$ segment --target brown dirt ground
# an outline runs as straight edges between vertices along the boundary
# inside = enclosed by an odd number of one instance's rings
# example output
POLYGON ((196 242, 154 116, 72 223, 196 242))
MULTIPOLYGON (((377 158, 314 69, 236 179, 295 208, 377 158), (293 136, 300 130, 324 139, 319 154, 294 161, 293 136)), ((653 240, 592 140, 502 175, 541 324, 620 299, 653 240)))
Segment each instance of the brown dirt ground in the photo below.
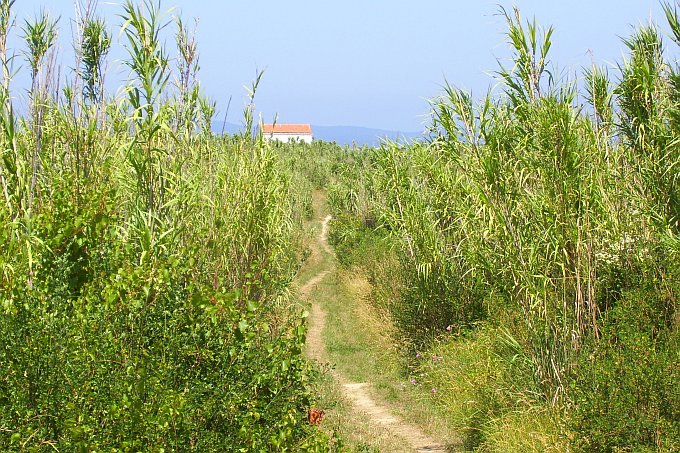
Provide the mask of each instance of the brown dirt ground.
MULTIPOLYGON (((446 450, 442 443, 425 434, 420 428, 403 420, 393 414, 385 403, 380 401, 374 397, 371 391, 371 383, 356 383, 350 382, 336 371, 332 371, 333 377, 340 386, 345 399, 350 402, 356 416, 364 419, 376 429, 387 432, 392 437, 401 439, 404 444, 405 450, 420 452, 445 452, 446 450)), ((299 289, 299 294, 306 300, 310 300, 313 289, 317 286, 330 274, 337 271, 333 266, 329 266, 323 258, 323 253, 332 254, 333 252, 328 242, 328 226, 332 216, 328 216, 323 219, 321 233, 311 245, 311 254, 309 262, 317 267, 317 272, 303 285, 299 289)), ((323 330, 325 326, 326 315, 319 301, 311 300, 311 307, 309 319, 310 324, 307 337, 306 351, 309 358, 321 362, 325 360, 326 354, 323 338, 323 330)), ((353 282, 352 286, 365 287, 368 282, 362 281, 353 282)))

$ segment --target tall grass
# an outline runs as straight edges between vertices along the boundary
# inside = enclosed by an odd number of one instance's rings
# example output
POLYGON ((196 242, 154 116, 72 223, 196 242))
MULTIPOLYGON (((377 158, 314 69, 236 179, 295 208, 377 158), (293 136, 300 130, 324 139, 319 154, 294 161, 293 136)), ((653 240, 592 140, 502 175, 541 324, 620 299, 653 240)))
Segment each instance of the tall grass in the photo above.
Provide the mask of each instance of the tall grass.
POLYGON ((198 91, 195 44, 181 25, 176 43, 184 57, 176 74, 164 46, 169 22, 157 2, 124 3, 120 15, 128 56, 125 62, 131 73, 122 98, 112 98, 104 89, 103 78, 111 42, 111 29, 96 14, 96 2, 79 3, 80 19, 76 27, 76 77, 57 87, 58 76, 48 70, 46 55, 57 46, 54 22, 45 13, 24 26, 34 83, 33 108, 26 119, 18 116, 12 107, 10 87, 11 63, 5 41, 13 21, 11 0, 0 2, 0 60, 3 65, 3 82, 0 88, 0 176, 2 195, 0 214, 0 364, 0 445, 2 450, 105 450, 284 451, 322 448, 323 436, 306 423, 306 414, 315 397, 312 387, 314 372, 301 356, 305 333, 301 310, 287 298, 287 287, 298 267, 301 223, 297 204, 312 196, 290 183, 295 174, 280 153, 258 140, 213 136, 209 126, 216 107, 201 95, 195 104, 186 94, 198 91), (181 81, 174 91, 171 82, 173 76, 181 81))
MULTIPOLYGON (((660 31, 654 26, 642 27, 625 41, 631 56, 620 66, 618 81, 611 81, 605 69, 587 69, 582 80, 559 79, 548 66, 553 30, 522 19, 518 10, 500 10, 507 23, 507 40, 513 53, 511 63, 496 72, 500 92, 489 92, 477 103, 473 95, 446 84, 443 95, 432 102, 431 143, 402 146, 389 144, 373 154, 366 168, 355 169, 348 178, 362 180, 370 214, 397 249, 398 271, 403 280, 389 305, 406 338, 406 350, 431 347, 453 365, 417 364, 439 390, 436 398, 468 434, 470 447, 497 451, 563 449, 571 436, 574 447, 587 451, 638 448, 674 449, 678 446, 677 410, 677 391, 661 376, 677 379, 677 344, 678 239, 677 220, 678 156, 675 124, 677 89, 674 65, 665 60, 660 31), (531 441, 520 434, 533 413, 544 415, 535 426, 543 426, 551 435, 531 441), (499 428, 517 433, 515 448, 505 440, 499 428), (650 375, 650 383, 640 384, 641 375, 650 375), (445 346, 431 346, 437 337, 445 346)), ((354 196, 348 188, 334 202, 335 209, 354 219, 360 216, 342 199, 354 196)), ((673 33, 679 29, 676 8, 664 5, 673 33)), ((366 227, 354 222, 354 230, 366 227)))

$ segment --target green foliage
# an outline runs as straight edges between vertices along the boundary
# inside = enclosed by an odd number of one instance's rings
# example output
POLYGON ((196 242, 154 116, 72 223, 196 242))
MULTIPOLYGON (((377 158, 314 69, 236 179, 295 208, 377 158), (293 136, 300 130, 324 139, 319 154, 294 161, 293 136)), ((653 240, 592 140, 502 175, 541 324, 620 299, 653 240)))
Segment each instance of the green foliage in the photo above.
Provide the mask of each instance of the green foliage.
POLYGON ((543 404, 540 390, 533 381, 535 366, 522 350, 521 346, 506 329, 483 326, 473 331, 452 330, 440 338, 424 353, 420 353, 413 372, 416 384, 428 389, 436 389, 429 399, 461 434, 464 448, 474 451, 565 451, 569 444, 561 438, 559 417, 543 404))
MULTIPOLYGON (((177 68, 179 75, 178 85, 179 93, 179 101, 177 107, 177 130, 187 133, 190 136, 195 127, 198 114, 199 105, 208 107, 208 103, 199 97, 199 86, 196 77, 199 69, 198 58, 198 48, 195 36, 195 29, 190 32, 188 28, 179 17, 175 19, 177 27, 177 31, 175 35, 175 39, 178 51, 177 68)), ((205 116, 210 119, 214 116, 214 110, 205 116)), ((209 123, 204 130, 210 131, 209 123)))
POLYGON ((49 14, 43 11, 39 17, 32 21, 26 21, 23 28, 24 38, 28 47, 28 52, 26 57, 30 67, 33 80, 35 80, 37 74, 48 51, 55 45, 56 33, 56 21, 50 18, 49 14))
POLYGON ((82 74, 84 81, 84 97, 95 103, 100 101, 103 81, 103 62, 111 46, 111 38, 103 19, 98 19, 86 18, 82 32, 83 33, 81 46, 82 60, 82 74))
MULTIPOLYGON (((680 178, 680 149, 677 142, 677 137, 680 127, 678 120, 679 108, 679 89, 677 68, 673 69, 664 59, 664 50, 659 31, 653 25, 638 29, 632 37, 624 41, 630 51, 630 59, 621 67, 622 79, 617 89, 621 111, 621 131, 633 155, 632 160, 644 183, 642 191, 654 201, 654 215, 660 224, 669 226, 677 234, 680 230, 680 196, 678 185, 680 178)), ((678 23, 677 12, 666 5, 665 10, 672 25, 678 23)))
MULTIPOLYGON (((468 433, 468 446, 485 451, 563 451, 571 439, 578 449, 602 451, 677 448, 677 414, 668 408, 677 407, 677 364, 678 186, 677 69, 665 60, 660 32, 652 25, 639 29, 626 43, 632 55, 620 68, 619 84, 612 84, 606 71, 595 68, 586 71, 582 96, 580 82, 556 79, 547 68, 553 28, 540 29, 534 21, 524 22, 516 9, 511 13, 501 10, 508 23, 508 41, 513 52, 513 64, 498 71, 500 95, 490 92, 478 103, 471 94, 446 84, 443 95, 432 102, 431 142, 402 146, 387 144, 347 171, 329 191, 330 205, 337 211, 334 236, 339 251, 347 250, 347 262, 359 263, 383 277, 372 278, 393 301, 388 305, 405 338, 401 347, 410 353, 414 346, 446 358, 443 365, 421 366, 456 425, 468 433), (395 251, 378 255, 370 244, 382 239, 395 251), (546 429, 545 435, 529 435, 532 429, 546 429), (439 339, 447 326, 455 334, 439 339), (518 436, 503 439, 503 429, 518 436), (375 228, 363 220, 375 219, 375 228)), ((665 7, 675 39, 680 36, 676 8, 665 7)))
MULTIPOLYGON (((0 441, 7 448, 52 445, 60 449, 96 450, 103 449, 135 450, 153 445, 168 449, 187 448, 198 451, 225 451, 277 449, 292 445, 308 435, 302 422, 312 395, 300 392, 298 386, 307 384, 310 377, 300 351, 304 338, 304 328, 299 324, 279 328, 278 334, 262 321, 263 309, 248 301, 249 310, 240 312, 236 294, 194 289, 192 294, 172 283, 186 279, 179 262, 171 260, 168 267, 132 266, 123 264, 108 280, 83 288, 83 294, 70 305, 57 304, 54 298, 36 292, 16 305, 12 315, 4 314, 3 363, 7 364, 2 381, 3 416, 0 424, 9 429, 0 441), (30 302, 41 307, 32 309, 30 302)), ((122 256, 120 261, 129 262, 131 257, 122 256)))
POLYGON ((677 365, 680 360, 680 335, 675 324, 677 314, 669 310, 670 305, 667 299, 677 292, 678 276, 668 276, 669 290, 658 292, 652 283, 641 282, 640 289, 625 293, 615 308, 608 313, 602 329, 602 341, 592 345, 585 350, 573 381, 575 406, 574 429, 579 435, 575 441, 578 451, 598 452, 611 451, 674 451, 680 447, 680 393, 677 383, 680 377, 677 365))
MULTIPOLYGON (((28 250, 10 236, 1 238, 10 247, 3 256, 2 312, 0 354, 5 367, 0 375, 0 445, 9 450, 51 447, 87 451, 104 449, 137 450, 149 447, 219 451, 291 449, 303 441, 311 446, 316 435, 306 424, 306 410, 312 403, 311 383, 315 377, 301 355, 306 331, 297 311, 288 312, 271 303, 290 276, 292 262, 265 247, 291 247, 283 242, 285 235, 284 187, 267 184, 277 177, 271 171, 246 179, 246 174, 230 175, 230 187, 244 191, 238 207, 251 216, 234 216, 235 211, 225 211, 231 222, 215 228, 220 240, 206 246, 202 235, 168 236, 175 239, 150 242, 134 238, 138 230, 126 226, 119 191, 106 185, 91 187, 76 200, 73 179, 52 180, 52 196, 32 222, 34 243, 28 250), (229 255, 246 261, 243 271, 220 269, 220 263, 229 255), (259 246, 235 247, 247 238, 259 246), (220 273, 203 273, 201 269, 215 269, 220 273), (266 234, 270 222, 277 228, 266 234), (266 198, 265 185, 272 191, 266 198)), ((242 172, 257 164, 244 159, 242 172)), ((222 209, 231 207, 224 198, 222 209)), ((4 220, 10 213, 2 208, 4 220)))
MULTIPOLYGON (((177 137, 170 125, 179 123, 168 81, 171 73, 162 45, 164 24, 157 4, 148 1, 137 7, 129 2, 122 7, 132 78, 124 100, 108 100, 101 88, 101 71, 111 41, 106 27, 90 9, 76 42, 84 87, 64 86, 65 104, 57 103, 45 89, 32 123, 16 117, 10 101, 9 73, 4 71, 0 99, 0 223, 0 346, 0 449, 4 451, 324 451, 327 438, 307 422, 307 410, 315 403, 316 372, 301 354, 306 332, 303 311, 288 298, 288 286, 297 269, 301 253, 303 200, 311 198, 311 186, 293 184, 303 179, 302 170, 293 171, 290 159, 263 143, 189 130, 177 137)), ((0 3, 0 36, 7 33, 11 2, 0 3)), ((214 103, 203 99, 199 107, 206 125, 214 114, 214 103)), ((0 40, 0 59, 7 70, 4 41, 0 40)))
POLYGON ((163 110, 160 106, 161 97, 170 76, 168 69, 168 59, 160 40, 160 34, 167 24, 163 22, 164 16, 160 10, 160 1, 156 4, 151 0, 146 0, 140 5, 135 5, 129 0, 124 6, 124 14, 120 15, 125 20, 122 29, 127 39, 129 58, 125 62, 129 67, 134 77, 128 89, 128 100, 132 110, 132 123, 134 127, 134 137, 127 150, 128 158, 137 176, 138 192, 142 197, 140 201, 146 211, 157 212, 165 202, 163 198, 167 178, 161 166, 161 153, 167 151, 160 147, 157 140, 161 130, 168 125, 162 115, 163 110))

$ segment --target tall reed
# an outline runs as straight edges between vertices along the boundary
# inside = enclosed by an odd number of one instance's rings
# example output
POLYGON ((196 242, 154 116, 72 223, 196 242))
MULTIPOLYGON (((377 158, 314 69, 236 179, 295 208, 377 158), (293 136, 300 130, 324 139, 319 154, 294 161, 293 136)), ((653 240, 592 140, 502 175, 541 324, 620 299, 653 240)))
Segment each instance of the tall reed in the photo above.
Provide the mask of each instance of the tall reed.
POLYGON ((188 84, 169 84, 173 75, 181 80, 162 45, 169 32, 159 2, 124 3, 121 15, 131 77, 121 98, 110 98, 104 89, 105 62, 112 43, 110 28, 98 17, 94 1, 77 2, 80 11, 75 30, 76 78, 49 79, 49 57, 56 47, 56 24, 44 15, 24 26, 32 51, 28 52, 38 89, 33 99, 41 115, 23 118, 11 108, 11 49, 5 48, 13 20, 10 0, 0 0, 0 55, 4 77, 0 93, 0 223, 0 339, 0 450, 54 449, 72 451, 164 449, 206 451, 276 451, 323 448, 324 435, 306 423, 306 413, 316 398, 311 386, 315 373, 302 355, 305 332, 303 312, 290 298, 287 290, 300 258, 301 219, 292 201, 310 196, 291 184, 281 155, 261 141, 246 137, 216 137, 209 128, 217 106, 202 95, 186 100, 187 90, 197 94, 197 45, 179 39, 179 45, 193 53, 182 62, 191 66, 188 84))
MULTIPOLYGON (((677 223, 678 152, 676 123, 678 82, 675 66, 666 61, 660 31, 653 25, 640 28, 625 42, 631 55, 620 67, 619 82, 597 66, 585 71, 583 79, 558 78, 549 63, 553 30, 522 19, 518 10, 499 10, 507 25, 506 37, 513 57, 496 72, 497 89, 480 98, 446 83, 441 96, 433 100, 430 143, 386 144, 345 177, 344 188, 333 194, 333 204, 347 220, 336 235, 341 250, 363 235, 393 244, 398 262, 373 263, 376 257, 363 257, 372 270, 388 266, 392 290, 378 290, 392 297, 387 303, 405 338, 401 340, 406 351, 431 348, 436 358, 448 352, 451 365, 418 364, 420 372, 429 374, 439 391, 434 399, 447 402, 472 446, 493 450, 502 436, 498 429, 542 413, 551 436, 573 429, 573 446, 584 451, 607 451, 627 445, 672 449, 678 441, 673 405, 676 397, 666 377, 676 377, 677 315, 678 236, 677 223), (357 192, 369 192, 368 210, 378 221, 377 231, 369 233, 355 207, 357 192), (558 413, 561 426, 550 419, 558 413)), ((675 40, 680 41, 677 6, 663 5, 675 40)), ((535 445, 537 450, 548 448, 542 441, 520 438, 517 445, 535 445)), ((569 442, 564 437, 556 442, 563 447, 569 442)))

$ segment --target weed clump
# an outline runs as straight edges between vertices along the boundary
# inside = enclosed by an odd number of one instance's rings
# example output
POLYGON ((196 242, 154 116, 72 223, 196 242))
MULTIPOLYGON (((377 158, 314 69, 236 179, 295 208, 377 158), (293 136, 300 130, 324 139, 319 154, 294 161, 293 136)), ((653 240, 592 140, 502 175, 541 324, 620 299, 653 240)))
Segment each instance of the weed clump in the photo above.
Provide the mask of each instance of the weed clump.
POLYGON ((0 59, 3 77, 0 91, 0 297, 0 449, 36 451, 271 451, 323 449, 325 436, 307 421, 307 412, 314 405, 316 372, 301 355, 306 333, 302 310, 291 302, 286 290, 298 267, 302 218, 311 193, 307 184, 293 185, 292 179, 305 179, 280 154, 257 138, 216 136, 210 130, 214 107, 198 90, 195 41, 180 20, 177 40, 183 57, 178 68, 182 73, 176 94, 172 85, 173 67, 163 43, 167 20, 157 1, 125 2, 121 13, 131 75, 122 99, 107 97, 103 77, 111 41, 107 24, 96 16, 96 2, 77 2, 75 75, 65 86, 58 86, 51 57, 57 43, 56 24, 46 13, 24 26, 33 80, 30 117, 20 118, 12 107, 7 39, 13 19, 11 0, 0 0, 0 59))
MULTIPOLYGON (((666 60, 660 32, 652 25, 639 29, 626 41, 631 57, 620 66, 619 82, 611 82, 607 71, 595 67, 585 71, 584 82, 555 78, 548 64, 553 28, 542 29, 533 21, 525 22, 516 10, 500 10, 508 25, 507 37, 513 54, 512 64, 497 71, 500 93, 490 92, 477 103, 471 94, 446 84, 443 95, 432 102, 431 141, 404 146, 389 143, 372 153, 341 182, 330 202, 341 222, 337 227, 338 248, 358 244, 368 253, 348 255, 348 262, 372 268, 378 303, 387 305, 400 329, 404 353, 412 357, 414 348, 444 358, 436 363, 426 360, 411 364, 427 378, 425 387, 438 389, 430 396, 467 436, 467 447, 484 451, 631 451, 637 449, 666 451, 678 448, 677 401, 678 330, 677 304, 680 149, 677 144, 677 67, 666 60), (365 218, 375 219, 377 227, 366 226, 365 218), (358 180, 363 182, 359 188, 348 186, 358 180), (382 248, 392 253, 369 253, 382 248)), ((679 35, 677 8, 664 5, 675 40, 679 35)))

